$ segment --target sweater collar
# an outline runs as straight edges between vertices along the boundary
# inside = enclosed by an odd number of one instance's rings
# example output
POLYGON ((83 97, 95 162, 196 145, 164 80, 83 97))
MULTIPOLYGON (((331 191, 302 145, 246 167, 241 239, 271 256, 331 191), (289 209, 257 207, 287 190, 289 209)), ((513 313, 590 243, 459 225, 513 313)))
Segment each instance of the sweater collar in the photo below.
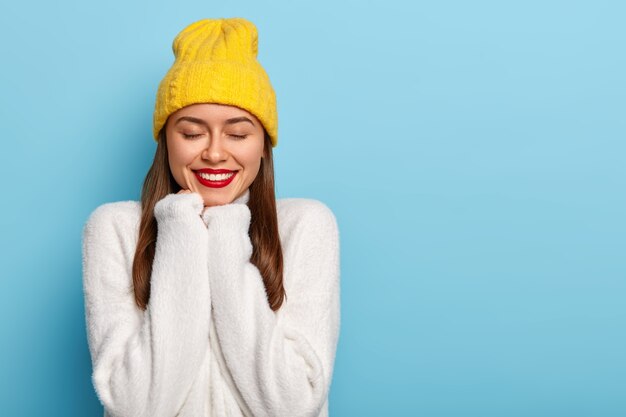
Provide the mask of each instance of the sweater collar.
MULTIPOLYGON (((247 204, 249 200, 249 187, 243 194, 231 202, 230 204, 247 204)), ((211 208, 209 207, 209 208, 204 210, 201 216, 205 223, 206 224, 208 224, 209 218, 211 212, 211 208)), ((228 206, 229 204, 228 204, 224 206, 228 206)))
POLYGON ((240 204, 247 204, 249 200, 249 195, 250 193, 249 188, 247 188, 242 195, 235 199, 231 204, 239 203, 240 204))

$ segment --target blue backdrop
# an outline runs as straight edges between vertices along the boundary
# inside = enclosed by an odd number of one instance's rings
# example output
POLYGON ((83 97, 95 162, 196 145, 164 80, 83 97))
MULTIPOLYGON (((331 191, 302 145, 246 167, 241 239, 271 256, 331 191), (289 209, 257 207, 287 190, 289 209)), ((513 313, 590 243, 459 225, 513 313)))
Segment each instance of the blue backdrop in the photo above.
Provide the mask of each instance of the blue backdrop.
POLYGON ((321 1, 309 2, 110 1, 97 3, 63 0, 54 2, 9 2, 0 13, 2 146, 0 173, 6 181, 0 216, 2 241, 0 399, 3 416, 101 416, 103 410, 93 389, 85 329, 80 247, 82 226, 90 213, 101 203, 136 198, 155 151, 150 127, 157 85, 173 61, 171 46, 174 36, 189 23, 207 17, 246 17, 259 29, 259 59, 270 76, 278 97, 279 143, 275 151, 278 196, 317 198, 336 212, 341 239, 341 331, 330 398, 330 416, 569 416, 626 416, 626 79, 626 5, 619 1, 321 1))

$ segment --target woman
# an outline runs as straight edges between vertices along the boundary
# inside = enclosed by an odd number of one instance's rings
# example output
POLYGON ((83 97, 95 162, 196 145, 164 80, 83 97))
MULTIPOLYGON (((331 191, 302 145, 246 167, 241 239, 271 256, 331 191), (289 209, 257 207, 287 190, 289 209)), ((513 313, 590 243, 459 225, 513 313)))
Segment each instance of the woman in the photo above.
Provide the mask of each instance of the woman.
POLYGON ((144 182, 141 200, 106 203, 93 210, 83 229, 83 276, 88 340, 93 366, 93 382, 106 417, 295 416, 327 416, 329 391, 339 333, 339 241, 336 220, 331 210, 318 200, 299 198, 275 199, 272 149, 277 143, 277 118, 275 92, 257 58, 257 29, 251 22, 241 18, 199 20, 179 33, 173 43, 175 62, 159 85, 155 107, 153 132, 157 145, 154 161, 144 182))

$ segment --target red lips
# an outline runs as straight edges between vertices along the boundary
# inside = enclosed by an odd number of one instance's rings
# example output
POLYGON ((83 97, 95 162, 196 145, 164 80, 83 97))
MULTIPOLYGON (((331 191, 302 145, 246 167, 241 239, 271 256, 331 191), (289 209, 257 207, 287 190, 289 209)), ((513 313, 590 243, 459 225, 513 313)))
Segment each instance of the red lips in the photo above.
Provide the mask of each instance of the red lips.
POLYGON ((237 174, 237 171, 225 169, 218 169, 202 168, 204 169, 195 170, 194 173, 199 182, 203 185, 212 188, 221 188, 226 186, 231 183, 237 174), (201 173, 208 174, 217 174, 232 173, 234 174, 224 180, 216 181, 209 180, 204 178, 200 175, 201 173))

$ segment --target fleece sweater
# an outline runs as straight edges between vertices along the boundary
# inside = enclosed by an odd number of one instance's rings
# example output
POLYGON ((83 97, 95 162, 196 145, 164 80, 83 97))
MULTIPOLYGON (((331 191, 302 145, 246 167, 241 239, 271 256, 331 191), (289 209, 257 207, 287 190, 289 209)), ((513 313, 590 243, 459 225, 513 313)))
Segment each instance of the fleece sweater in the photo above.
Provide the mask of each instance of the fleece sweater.
POLYGON ((319 200, 300 198, 277 199, 277 211, 284 262, 283 283, 287 296, 278 312, 270 309, 260 271, 250 262, 252 247, 248 232, 251 218, 248 206, 249 190, 230 204, 205 208, 199 193, 170 194, 156 203, 154 210, 158 230, 151 276, 150 300, 145 311, 135 305, 131 271, 137 241, 141 210, 140 201, 121 201, 102 204, 91 213, 82 231, 83 285, 88 342, 93 368, 92 381, 106 417, 162 417, 247 416, 328 417, 328 394, 332 377, 340 324, 339 237, 336 219, 331 210, 319 200))

